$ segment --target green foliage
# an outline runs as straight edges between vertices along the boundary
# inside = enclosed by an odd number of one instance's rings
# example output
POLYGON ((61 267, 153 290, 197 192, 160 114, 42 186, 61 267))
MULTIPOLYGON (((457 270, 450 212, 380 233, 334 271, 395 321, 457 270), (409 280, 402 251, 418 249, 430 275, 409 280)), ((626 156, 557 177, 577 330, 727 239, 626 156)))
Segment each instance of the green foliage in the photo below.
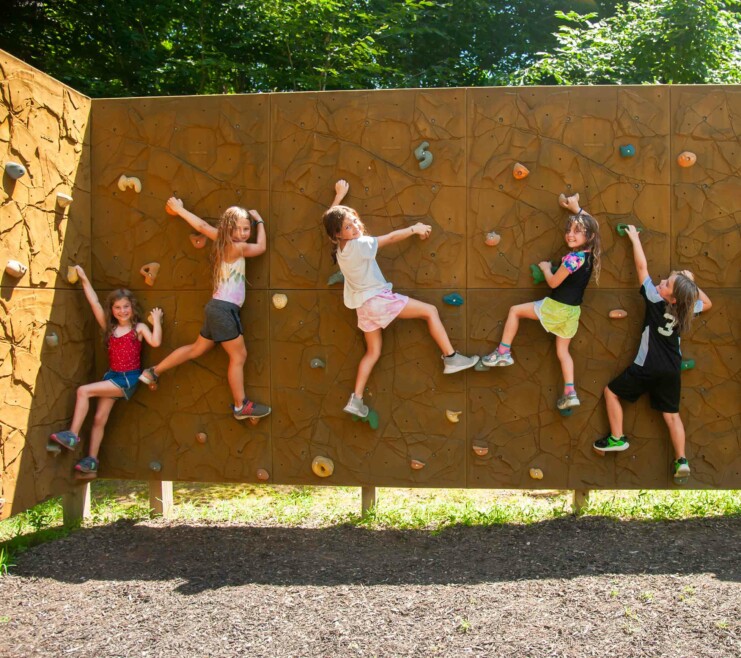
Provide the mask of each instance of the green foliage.
POLYGON ((595 21, 597 14, 579 15, 573 12, 558 12, 558 16, 567 23, 558 29, 558 47, 549 52, 543 52, 536 63, 511 77, 511 81, 518 84, 627 84, 660 83, 668 84, 741 83, 741 17, 739 0, 642 0, 618 6, 616 15, 595 21))

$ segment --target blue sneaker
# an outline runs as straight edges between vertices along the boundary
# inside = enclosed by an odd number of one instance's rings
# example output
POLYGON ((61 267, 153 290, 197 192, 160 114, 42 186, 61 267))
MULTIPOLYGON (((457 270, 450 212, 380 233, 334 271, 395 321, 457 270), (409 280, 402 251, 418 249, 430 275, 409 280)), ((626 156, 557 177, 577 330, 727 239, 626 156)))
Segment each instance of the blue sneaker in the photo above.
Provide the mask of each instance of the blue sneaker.
POLYGON ((482 362, 486 367, 508 366, 513 365, 514 361, 510 351, 502 353, 496 350, 483 358, 482 362))

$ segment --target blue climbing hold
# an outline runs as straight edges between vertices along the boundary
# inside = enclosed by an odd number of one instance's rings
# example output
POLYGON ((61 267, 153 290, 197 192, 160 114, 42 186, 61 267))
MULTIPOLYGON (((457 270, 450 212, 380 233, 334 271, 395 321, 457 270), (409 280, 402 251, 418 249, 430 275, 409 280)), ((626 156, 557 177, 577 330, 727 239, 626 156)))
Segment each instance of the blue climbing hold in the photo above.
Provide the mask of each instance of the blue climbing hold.
POLYGON ((625 157, 626 158, 635 156, 635 147, 631 144, 628 144, 620 146, 620 153, 621 157, 625 157))
POLYGON ((457 293, 450 293, 450 294, 443 296, 443 302, 449 305, 455 306, 459 306, 463 305, 464 301, 461 295, 457 293))
POLYGON ((344 282, 344 276, 341 271, 335 271, 328 279, 326 284, 330 286, 335 284, 344 282))

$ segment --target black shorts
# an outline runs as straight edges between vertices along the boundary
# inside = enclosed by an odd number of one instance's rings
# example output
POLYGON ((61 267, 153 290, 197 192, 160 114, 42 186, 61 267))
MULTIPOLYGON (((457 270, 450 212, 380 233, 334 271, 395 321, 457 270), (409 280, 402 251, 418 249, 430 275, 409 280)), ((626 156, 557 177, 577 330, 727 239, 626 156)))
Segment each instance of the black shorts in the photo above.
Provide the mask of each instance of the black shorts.
POLYGON ((243 334, 243 330, 240 319, 240 307, 232 303, 212 298, 206 305, 204 309, 205 315, 204 323, 200 332, 201 336, 216 343, 226 342, 234 339, 243 334))
POLYGON ((649 393, 652 408, 665 413, 678 413, 681 391, 681 383, 680 372, 650 372, 635 364, 631 364, 625 371, 608 384, 609 389, 620 398, 633 403, 645 392, 649 393))

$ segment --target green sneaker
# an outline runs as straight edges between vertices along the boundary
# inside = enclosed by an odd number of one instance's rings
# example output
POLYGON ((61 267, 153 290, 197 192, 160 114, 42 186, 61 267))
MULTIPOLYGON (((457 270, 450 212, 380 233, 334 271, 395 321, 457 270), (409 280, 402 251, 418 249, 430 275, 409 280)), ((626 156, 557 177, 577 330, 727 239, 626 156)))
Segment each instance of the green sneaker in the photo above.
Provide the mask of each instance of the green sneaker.
POLYGON ((629 444, 626 436, 624 435, 618 438, 614 438, 610 433, 604 437, 594 442, 593 446, 596 450, 605 451, 622 451, 629 448, 629 444))
POLYGON ((689 477, 691 471, 689 466, 688 461, 685 457, 681 457, 673 462, 674 479, 684 481, 689 477))

